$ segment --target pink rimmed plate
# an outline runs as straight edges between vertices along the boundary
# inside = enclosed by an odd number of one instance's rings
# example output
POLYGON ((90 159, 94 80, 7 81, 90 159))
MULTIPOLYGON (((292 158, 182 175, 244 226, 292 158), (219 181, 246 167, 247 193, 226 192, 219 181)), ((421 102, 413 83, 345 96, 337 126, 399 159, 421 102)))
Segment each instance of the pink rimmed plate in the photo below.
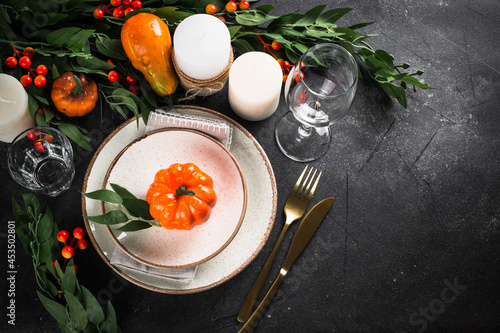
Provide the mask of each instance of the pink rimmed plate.
MULTIPOLYGON (((118 229, 122 224, 107 227, 112 237, 123 251, 134 259, 150 267, 175 269, 196 266, 212 258, 222 251, 232 241, 239 229, 245 215, 246 205, 246 186, 242 172, 237 162, 228 149, 212 137, 197 131, 186 129, 162 129, 148 134, 135 140, 124 148, 111 164, 104 181, 103 187, 110 189, 113 183, 124 187, 140 199, 145 199, 149 187, 154 180, 155 174, 161 169, 165 169, 175 163, 193 163, 214 180, 213 188, 217 195, 217 201, 208 221, 189 230, 168 230, 161 227, 154 227, 132 232, 123 232, 118 229)), ((118 208, 107 203, 106 210, 118 208)))

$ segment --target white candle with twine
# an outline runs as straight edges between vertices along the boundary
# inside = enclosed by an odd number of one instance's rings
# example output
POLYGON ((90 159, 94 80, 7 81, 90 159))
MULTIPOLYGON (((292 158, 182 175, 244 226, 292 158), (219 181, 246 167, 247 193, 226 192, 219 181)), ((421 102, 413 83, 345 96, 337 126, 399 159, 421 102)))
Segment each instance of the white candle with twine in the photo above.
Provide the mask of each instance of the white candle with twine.
POLYGON ((234 62, 229 72, 228 91, 228 97, 230 105, 234 112, 239 116, 244 119, 252 121, 259 121, 270 117, 276 110, 278 106, 281 92, 283 74, 280 66, 276 59, 266 53, 254 51, 255 52, 248 52, 238 57, 234 62))
POLYGON ((232 54, 230 33, 226 26, 222 21, 211 15, 203 14, 195 14, 183 20, 176 29, 173 38, 173 49, 172 56, 175 68, 180 80, 181 85, 190 93, 201 95, 208 95, 220 90, 227 79, 227 74, 232 61, 232 54))
POLYGON ((16 78, 10 75, 0 73, 0 141, 6 142, 10 143, 18 134, 27 129, 35 126, 35 121, 30 115, 28 105, 28 96, 24 88, 16 78))

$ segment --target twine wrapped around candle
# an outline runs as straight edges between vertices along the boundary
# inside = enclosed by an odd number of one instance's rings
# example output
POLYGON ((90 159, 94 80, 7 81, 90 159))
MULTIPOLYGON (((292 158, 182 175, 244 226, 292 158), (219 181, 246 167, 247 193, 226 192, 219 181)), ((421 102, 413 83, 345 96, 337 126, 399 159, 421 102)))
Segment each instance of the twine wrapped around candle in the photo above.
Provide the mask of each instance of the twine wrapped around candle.
POLYGON ((181 85, 187 90, 186 97, 179 99, 179 101, 188 100, 194 99, 198 94, 204 95, 203 96, 212 94, 221 90, 228 78, 230 69, 234 59, 234 56, 232 48, 230 48, 230 56, 227 64, 223 71, 216 76, 210 79, 205 80, 201 80, 195 79, 185 74, 178 66, 175 57, 175 52, 172 52, 172 56, 171 56, 174 68, 179 78, 181 85))

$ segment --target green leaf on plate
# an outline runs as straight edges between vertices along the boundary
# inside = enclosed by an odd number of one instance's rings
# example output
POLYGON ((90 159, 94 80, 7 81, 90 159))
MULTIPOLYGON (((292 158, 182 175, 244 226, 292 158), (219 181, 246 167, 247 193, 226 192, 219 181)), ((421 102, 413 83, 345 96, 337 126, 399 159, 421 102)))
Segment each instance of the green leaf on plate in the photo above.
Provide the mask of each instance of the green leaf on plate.
POLYGON ((133 198, 123 198, 123 205, 132 215, 148 220, 153 220, 154 218, 150 215, 149 208, 150 207, 147 201, 141 199, 133 198))
POLYGON ((123 187, 117 184, 113 183, 110 184, 110 185, 116 193, 117 194, 122 198, 136 198, 136 196, 129 191, 123 187))
POLYGON ((102 224, 111 225, 127 222, 129 219, 127 215, 123 212, 119 210, 113 210, 104 214, 95 216, 84 216, 84 217, 93 222, 102 224))
POLYGON ((106 189, 102 189, 87 193, 84 193, 85 196, 90 199, 100 200, 103 201, 117 204, 121 204, 123 202, 122 197, 118 194, 110 190, 106 189))
POLYGON ((117 230, 125 232, 129 232, 141 230, 146 229, 152 227, 152 224, 149 223, 141 220, 132 220, 132 221, 117 229, 117 230))

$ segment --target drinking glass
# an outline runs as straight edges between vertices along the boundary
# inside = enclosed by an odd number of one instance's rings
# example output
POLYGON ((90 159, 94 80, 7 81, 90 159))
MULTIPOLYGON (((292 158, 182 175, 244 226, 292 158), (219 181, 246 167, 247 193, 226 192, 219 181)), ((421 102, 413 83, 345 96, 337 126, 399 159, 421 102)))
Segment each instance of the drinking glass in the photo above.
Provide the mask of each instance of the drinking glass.
POLYGON ((291 159, 302 162, 311 161, 319 158, 328 151, 331 140, 331 133, 330 126, 348 113, 355 95, 358 76, 358 69, 354 57, 344 48, 338 45, 330 43, 321 43, 306 51, 289 73, 284 89, 285 99, 290 111, 283 116, 276 126, 275 135, 280 150, 291 159))
POLYGON ((66 136, 58 130, 50 127, 33 127, 22 132, 13 140, 8 150, 8 166, 10 174, 15 181, 21 185, 31 190, 51 196, 56 196, 68 189, 72 182, 75 172, 73 157, 73 151, 70 143, 66 136))

